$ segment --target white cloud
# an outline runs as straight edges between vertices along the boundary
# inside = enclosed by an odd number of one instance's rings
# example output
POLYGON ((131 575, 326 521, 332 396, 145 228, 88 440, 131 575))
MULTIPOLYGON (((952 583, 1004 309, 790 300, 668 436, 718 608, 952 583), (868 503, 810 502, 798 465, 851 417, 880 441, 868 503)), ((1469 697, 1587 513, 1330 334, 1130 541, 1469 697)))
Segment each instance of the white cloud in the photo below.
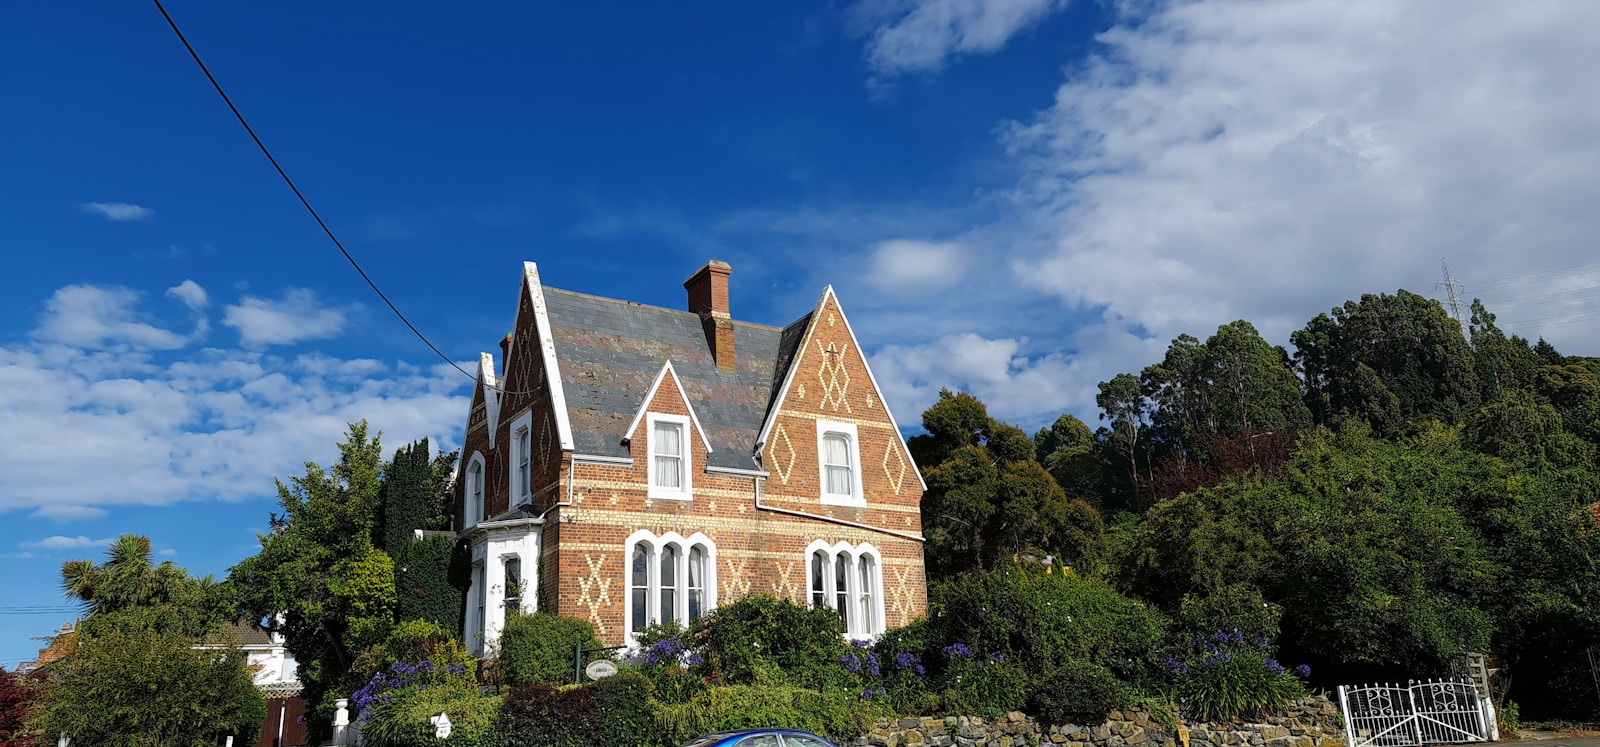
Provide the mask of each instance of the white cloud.
POLYGON ((882 290, 895 293, 928 293, 940 291, 962 280, 967 266, 967 253, 959 244, 948 242, 942 243, 897 239, 880 243, 873 252, 868 282, 882 290))
POLYGON ((109 546, 115 538, 106 538, 94 540, 82 535, 71 537, 56 535, 39 540, 20 543, 22 547, 27 548, 55 550, 101 547, 109 546))
POLYGON ((187 279, 178 285, 167 289, 166 296, 180 300, 193 311, 200 312, 209 305, 209 298, 204 288, 192 280, 187 279))
MULTIPOLYGON (((1446 256, 1469 297, 1484 297, 1505 327, 1529 336, 1543 335, 1566 353, 1592 354, 1600 322, 1600 268, 1590 266, 1514 279, 1525 272, 1593 263, 1590 241, 1600 227, 1600 78, 1583 73, 1600 53, 1600 5, 1562 2, 1488 3, 1297 0, 1267 4, 1238 0, 1130 1, 1119 3, 1115 25, 1100 35, 1096 55, 1071 65, 1050 109, 1002 127, 1002 142, 1023 174, 1002 217, 940 234, 964 246, 1005 246, 1011 263, 974 262, 960 291, 872 306, 857 324, 896 344, 878 349, 874 365, 902 421, 912 421, 942 385, 978 392, 1003 417, 1038 423, 1065 409, 1092 419, 1094 383, 1157 361, 1171 337, 1187 332, 1204 338, 1222 323, 1245 317, 1277 344, 1319 312, 1368 292, 1432 291, 1446 256)), ((841 294, 852 309, 870 294, 841 294)))
POLYGON ((31 515, 35 518, 42 518, 60 522, 97 519, 106 516, 107 512, 103 509, 86 506, 63 504, 52 504, 38 507, 31 515))
POLYGON ((355 306, 337 308, 322 306, 311 289, 290 289, 284 291, 282 298, 276 301, 247 295, 238 304, 225 306, 223 324, 236 329, 240 333, 241 344, 248 348, 259 348, 274 345, 286 345, 305 340, 324 339, 336 336, 342 332, 355 306))
POLYGON ((154 214, 153 210, 134 204, 118 202, 114 203, 91 202, 82 204, 82 209, 87 212, 101 215, 113 221, 130 221, 144 219, 154 214))
MULTIPOLYGON (((464 393, 471 381, 440 365, 424 369, 367 359, 342 360, 315 353, 286 358, 252 350, 184 347, 173 350, 121 345, 100 349, 95 335, 79 335, 75 345, 62 336, 36 336, 33 341, 0 346, 0 421, 9 433, 26 433, 26 438, 0 439, 0 474, 5 474, 6 490, 0 492, 0 511, 25 510, 35 517, 63 521, 99 518, 112 505, 162 505, 184 500, 241 500, 274 496, 273 478, 300 474, 305 460, 328 462, 348 423, 367 418, 373 431, 384 431, 386 450, 426 435, 441 449, 456 441, 468 405, 464 393), (94 454, 94 469, 83 469, 83 454, 94 454)), ((123 313, 137 315, 137 294, 125 290, 75 286, 123 298, 123 313)))
POLYGON ((1017 33, 1067 6, 1065 0, 878 0, 860 3, 855 7, 856 25, 872 26, 866 52, 869 65, 878 76, 891 77, 902 73, 939 70, 950 57, 966 54, 983 54, 995 52, 1017 33))
POLYGON ((32 334, 36 339, 78 347, 95 348, 108 343, 120 343, 148 349, 165 350, 179 348, 187 343, 187 336, 141 321, 135 308, 140 294, 130 289, 112 286, 72 285, 57 290, 45 304, 45 311, 38 326, 32 334))
POLYGON ((1600 6, 1557 2, 1501 4, 1316 0, 1272 4, 1213 0, 1159 5, 1149 15, 1135 14, 1101 36, 1107 51, 1070 75, 1050 111, 1010 129, 1008 144, 1031 174, 1018 191, 1026 219, 1055 238, 1047 255, 1017 264, 1018 278, 1069 302, 1104 308, 1108 316, 1142 326, 1164 338, 1245 316, 1278 340, 1318 311, 1364 291, 1431 290, 1444 255, 1464 277, 1490 278, 1590 259, 1589 240, 1600 228, 1593 206, 1600 197, 1600 81, 1581 73, 1600 53, 1600 6))

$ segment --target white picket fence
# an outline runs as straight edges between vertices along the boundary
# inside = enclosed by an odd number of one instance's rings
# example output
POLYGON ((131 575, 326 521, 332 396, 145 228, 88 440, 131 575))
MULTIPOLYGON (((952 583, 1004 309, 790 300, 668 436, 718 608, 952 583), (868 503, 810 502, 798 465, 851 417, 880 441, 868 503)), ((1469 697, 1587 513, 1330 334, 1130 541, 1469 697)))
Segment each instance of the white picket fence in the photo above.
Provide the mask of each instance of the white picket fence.
POLYGON ((1412 681, 1405 685, 1385 684, 1338 687, 1338 698, 1344 715, 1347 743, 1351 747, 1416 747, 1420 745, 1484 742, 1498 740, 1498 730, 1492 702, 1481 693, 1469 677, 1460 679, 1412 681))

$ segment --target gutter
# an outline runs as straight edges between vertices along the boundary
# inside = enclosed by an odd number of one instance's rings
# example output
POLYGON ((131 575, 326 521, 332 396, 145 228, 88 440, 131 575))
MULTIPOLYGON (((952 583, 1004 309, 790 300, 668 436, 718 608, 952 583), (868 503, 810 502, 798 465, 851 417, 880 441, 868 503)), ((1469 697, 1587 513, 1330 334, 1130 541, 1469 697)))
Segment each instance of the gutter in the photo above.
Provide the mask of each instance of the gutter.
POLYGON ((918 534, 893 530, 853 521, 822 515, 765 505, 762 502, 762 484, 771 474, 764 470, 746 470, 730 468, 709 468, 705 471, 725 474, 750 477, 754 484, 755 506, 759 510, 836 524, 871 531, 918 542, 925 542, 925 538, 918 534))

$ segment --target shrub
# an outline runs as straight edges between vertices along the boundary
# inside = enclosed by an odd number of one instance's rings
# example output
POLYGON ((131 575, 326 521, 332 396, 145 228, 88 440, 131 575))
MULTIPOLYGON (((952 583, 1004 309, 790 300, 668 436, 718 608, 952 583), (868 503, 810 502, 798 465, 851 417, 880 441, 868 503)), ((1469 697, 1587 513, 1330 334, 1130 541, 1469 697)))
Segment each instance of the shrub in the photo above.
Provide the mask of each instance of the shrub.
POLYGON ((657 704, 655 711, 656 727, 663 740, 672 744, 683 744, 700 735, 743 728, 794 728, 830 737, 840 742, 867 733, 877 718, 889 714, 885 706, 842 692, 827 693, 785 685, 728 685, 708 688, 686 703, 669 705, 657 704))
POLYGON ((549 684, 572 683, 575 675, 575 650, 580 643, 585 650, 601 648, 591 624, 586 620, 543 613, 509 615, 500 637, 499 668, 505 684, 512 687, 536 683, 549 684))
POLYGON ((1227 631, 1194 640, 1180 657, 1167 656, 1166 663, 1177 679, 1177 692, 1191 718, 1207 721, 1226 722, 1242 717, 1256 717, 1285 706, 1306 695, 1307 691, 1300 677, 1309 676, 1309 667, 1302 665, 1290 670, 1270 657, 1271 643, 1263 639, 1247 640, 1241 631, 1227 631))
POLYGON ((527 684, 512 688, 501 703, 500 730, 511 743, 538 745, 542 747, 635 747, 653 744, 649 681, 637 674, 622 673, 588 685, 558 687, 546 684, 527 684))
POLYGON ((1172 633, 1184 642, 1219 631, 1240 631, 1248 640, 1261 639, 1276 641, 1280 633, 1279 623, 1282 613, 1282 608, 1265 600, 1258 588, 1243 584, 1236 584, 1220 588, 1204 596, 1189 594, 1183 596, 1174 624, 1172 633))
POLYGON ((938 699, 930 685, 929 663, 924 660, 928 646, 926 638, 927 629, 926 620, 918 620, 906 626, 888 630, 870 647, 860 647, 840 660, 846 670, 857 674, 860 679, 859 689, 864 699, 881 700, 885 698, 894 709, 901 713, 928 713, 939 709, 938 699))
POLYGON ((836 691, 851 687, 852 679, 839 668, 838 662, 848 651, 841 620, 835 612, 823 607, 811 609, 787 599, 778 599, 770 595, 758 594, 743 597, 734 603, 718 608, 700 624, 695 634, 704 645, 704 655, 716 678, 725 684, 757 684, 775 677, 792 685, 819 690, 836 691))
POLYGON ((944 672, 938 683, 943 687, 940 696, 941 706, 947 713, 996 717, 1010 711, 1020 710, 1025 706, 1030 676, 1023 668, 1006 660, 1005 655, 997 651, 984 655, 975 654, 964 644, 957 642, 943 649, 942 654, 945 659, 944 672))
POLYGON ((1028 574, 1016 568, 967 574, 930 588, 930 640, 963 643, 980 653, 999 652, 1012 664, 1037 677, 1048 674, 1064 659, 1086 660, 1098 664, 1124 680, 1132 679, 1154 662, 1163 639, 1166 622, 1158 612, 1120 594, 1102 581, 1061 574, 1028 574))
POLYGON ((116 747, 157 743, 177 747, 207 747, 219 743, 223 735, 234 735, 236 743, 252 744, 260 733, 266 706, 247 669, 245 654, 237 649, 194 649, 194 639, 147 630, 109 630, 97 636, 78 636, 74 649, 50 668, 50 676, 43 681, 27 729, 44 734, 70 733, 80 743, 116 747))
POLYGON ((429 660, 437 668, 444 669, 454 665, 462 665, 472 670, 476 662, 455 637, 435 622, 427 620, 408 620, 395 626, 380 646, 370 648, 359 656, 355 670, 373 673, 399 662, 415 663, 429 660))
POLYGON ((470 667, 460 664, 451 664, 440 667, 428 659, 420 662, 394 662, 375 673, 365 685, 352 694, 351 698, 355 719, 369 720, 380 706, 407 697, 413 693, 423 691, 430 687, 443 688, 474 689, 476 685, 470 667))
POLYGON ((1103 724, 1110 712, 1130 704, 1130 693, 1128 688, 1105 668, 1088 661, 1068 659, 1047 676, 1037 681, 1029 695, 1029 708, 1034 715, 1050 724, 1103 724))
POLYGON ((435 747, 441 744, 435 735, 435 728, 428 720, 443 711, 452 723, 452 734, 441 743, 448 747, 496 747, 503 743, 496 729, 500 697, 480 694, 475 687, 457 684, 431 687, 421 687, 406 692, 374 708, 370 720, 362 729, 362 743, 375 747, 435 747))
MULTIPOLYGON (((674 635, 651 641, 630 658, 626 663, 630 670, 643 676, 650 681, 656 699, 666 703, 684 703, 705 688, 705 683, 699 670, 705 670, 704 659, 700 654, 685 649, 683 638, 674 635)), ((648 635, 640 637, 647 639, 657 637, 648 635)))

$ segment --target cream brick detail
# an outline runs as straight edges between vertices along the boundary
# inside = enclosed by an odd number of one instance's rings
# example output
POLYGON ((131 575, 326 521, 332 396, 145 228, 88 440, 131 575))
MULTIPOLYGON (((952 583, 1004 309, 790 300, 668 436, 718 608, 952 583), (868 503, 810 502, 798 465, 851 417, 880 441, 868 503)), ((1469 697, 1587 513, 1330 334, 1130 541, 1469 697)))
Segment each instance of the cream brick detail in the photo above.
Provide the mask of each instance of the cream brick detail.
POLYGON ((774 596, 800 601, 805 599, 803 590, 792 580, 798 561, 776 562, 777 578, 773 585, 774 596))
POLYGON ((915 568, 906 566, 888 566, 895 578, 895 584, 889 591, 889 598, 887 602, 890 610, 904 619, 908 619, 919 611, 916 604, 916 594, 910 582, 915 568))
POLYGON ((825 347, 820 340, 816 345, 822 356, 821 363, 818 369, 818 379, 823 389, 819 409, 831 408, 833 412, 837 412, 842 408, 845 413, 852 412, 848 397, 851 379, 843 358, 849 349, 848 345, 841 346, 830 342, 825 347))
POLYGON ((773 455, 777 461, 776 468, 783 483, 787 484, 798 454, 786 431, 785 427, 780 423, 775 431, 774 438, 773 455))
POLYGON ((721 597, 721 602, 731 602, 750 594, 751 581, 746 578, 746 569, 749 563, 748 559, 737 559, 729 557, 727 561, 728 574, 724 582, 721 597))
POLYGON ((588 576, 578 579, 580 590, 577 603, 589 611, 589 619, 599 636, 603 638, 607 635, 607 628, 599 611, 603 607, 608 607, 612 604, 609 594, 609 587, 615 579, 608 573, 603 573, 606 557, 603 555, 597 558, 592 554, 586 554, 584 559, 589 570, 588 576))
POLYGON ((906 472, 908 467, 905 459, 901 454, 897 443, 890 441, 885 445, 885 452, 881 463, 895 495, 900 495, 906 472))

